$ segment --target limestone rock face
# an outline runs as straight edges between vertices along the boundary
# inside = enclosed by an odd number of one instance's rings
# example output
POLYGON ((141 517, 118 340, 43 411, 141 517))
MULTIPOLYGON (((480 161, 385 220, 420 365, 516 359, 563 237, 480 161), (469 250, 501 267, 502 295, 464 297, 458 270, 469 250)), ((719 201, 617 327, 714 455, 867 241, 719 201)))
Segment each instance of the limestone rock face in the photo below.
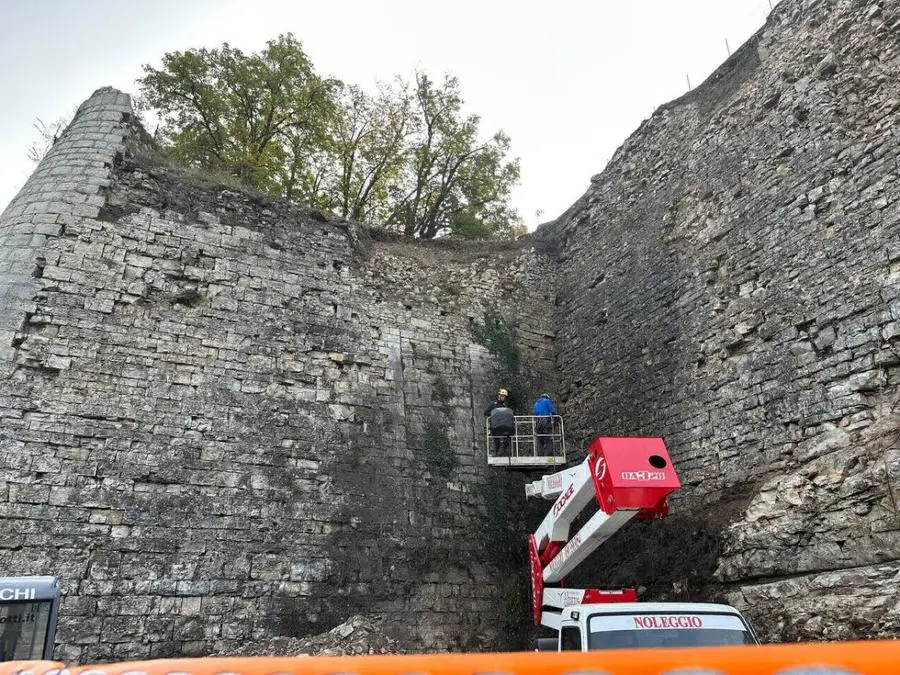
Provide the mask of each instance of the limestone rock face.
MULTIPOLYGON (((649 559, 657 564, 652 578, 630 578, 632 583, 653 585, 654 577, 664 577, 671 587, 653 591, 665 598, 687 581, 709 599, 726 597, 747 610, 766 639, 813 639, 897 634, 900 597, 896 584, 900 554, 900 407, 900 202, 898 198, 898 101, 895 83, 900 75, 900 8, 896 3, 855 0, 785 1, 778 5, 765 27, 699 88, 659 109, 622 147, 581 200, 541 234, 559 260, 558 305, 564 320, 558 338, 560 371, 571 387, 566 405, 569 429, 664 436, 684 482, 668 532, 695 533, 695 554, 653 548, 620 552, 620 560, 649 559), (701 559, 716 561, 698 572, 689 567, 701 559)), ((593 572, 628 580, 630 570, 605 558, 593 572)))

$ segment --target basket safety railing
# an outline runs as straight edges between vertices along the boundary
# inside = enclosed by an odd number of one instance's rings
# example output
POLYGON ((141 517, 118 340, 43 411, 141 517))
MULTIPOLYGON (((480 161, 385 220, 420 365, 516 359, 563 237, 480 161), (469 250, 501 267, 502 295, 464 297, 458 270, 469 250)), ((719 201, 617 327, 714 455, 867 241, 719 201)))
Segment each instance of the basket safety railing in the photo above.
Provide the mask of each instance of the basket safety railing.
POLYGON ((566 464, 566 448, 563 418, 559 415, 541 416, 528 416, 515 416, 515 431, 510 434, 500 434, 492 433, 489 420, 485 418, 485 447, 488 464, 495 466, 521 467, 555 465, 566 464))

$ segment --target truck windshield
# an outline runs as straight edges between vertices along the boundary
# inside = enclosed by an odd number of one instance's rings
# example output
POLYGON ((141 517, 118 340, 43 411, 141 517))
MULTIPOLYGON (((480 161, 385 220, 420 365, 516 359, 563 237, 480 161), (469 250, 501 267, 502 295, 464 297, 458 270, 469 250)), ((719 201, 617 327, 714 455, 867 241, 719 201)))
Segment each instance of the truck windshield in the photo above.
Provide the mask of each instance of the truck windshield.
POLYGON ((589 620, 589 649, 596 650, 627 648, 713 646, 725 645, 755 644, 755 640, 747 627, 739 617, 734 615, 694 613, 684 614, 658 613, 611 615, 592 615, 589 620))

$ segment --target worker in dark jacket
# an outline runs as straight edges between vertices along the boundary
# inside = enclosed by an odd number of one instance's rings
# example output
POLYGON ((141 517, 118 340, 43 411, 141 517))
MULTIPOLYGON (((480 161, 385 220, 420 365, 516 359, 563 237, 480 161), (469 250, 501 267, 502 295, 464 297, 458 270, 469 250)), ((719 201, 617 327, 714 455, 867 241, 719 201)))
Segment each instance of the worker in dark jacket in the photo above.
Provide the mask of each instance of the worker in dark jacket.
POLYGON ((548 450, 552 451, 553 439, 553 421, 551 416, 556 416, 558 413, 550 398, 549 394, 543 393, 534 404, 533 409, 533 414, 535 417, 535 440, 536 452, 538 456, 547 456, 548 450))
POLYGON ((515 418, 513 410, 509 407, 508 398, 508 392, 504 387, 498 390, 497 398, 485 411, 485 416, 489 418, 489 427, 493 445, 494 456, 509 456, 511 436, 515 434, 515 418))

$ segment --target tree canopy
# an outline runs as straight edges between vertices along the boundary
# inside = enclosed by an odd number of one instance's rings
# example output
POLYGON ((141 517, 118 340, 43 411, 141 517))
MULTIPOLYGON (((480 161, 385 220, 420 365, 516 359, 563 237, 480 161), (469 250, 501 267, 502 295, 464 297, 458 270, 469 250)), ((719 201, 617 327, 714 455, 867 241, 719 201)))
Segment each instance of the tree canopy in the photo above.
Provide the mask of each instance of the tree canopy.
POLYGON ((370 93, 358 86, 319 76, 298 40, 288 33, 270 41, 260 53, 246 54, 226 43, 218 48, 165 53, 160 69, 147 65, 139 82, 144 103, 157 112, 162 122, 157 135, 179 161, 207 171, 228 174, 245 186, 336 213, 343 217, 379 225, 426 239, 445 234, 468 238, 507 238, 521 229, 521 221, 510 203, 510 193, 519 176, 518 159, 509 159, 510 140, 502 131, 483 138, 478 115, 466 114, 458 80, 448 75, 439 84, 423 73, 416 73, 411 83, 398 77, 370 93))

